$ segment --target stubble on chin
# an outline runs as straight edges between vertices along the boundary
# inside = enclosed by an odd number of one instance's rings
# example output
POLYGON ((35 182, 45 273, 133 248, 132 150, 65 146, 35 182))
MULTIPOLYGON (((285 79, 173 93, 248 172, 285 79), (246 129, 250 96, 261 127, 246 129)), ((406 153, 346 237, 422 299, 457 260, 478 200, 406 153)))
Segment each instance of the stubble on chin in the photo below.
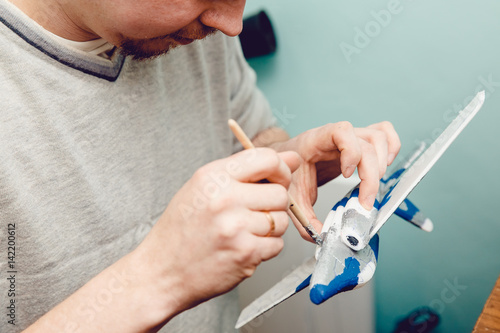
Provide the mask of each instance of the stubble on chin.
POLYGON ((131 56, 132 59, 141 61, 153 59, 157 57, 168 53, 172 49, 178 46, 178 44, 171 42, 167 41, 160 43, 163 45, 159 45, 159 43, 155 43, 150 40, 137 40, 125 38, 120 45, 119 49, 122 54, 126 56, 131 56))
POLYGON ((175 42, 184 39, 188 39, 197 40, 206 38, 206 37, 214 34, 219 30, 206 26, 202 26, 201 28, 193 31, 187 31, 182 29, 174 33, 163 36, 146 39, 136 39, 123 37, 120 46, 121 53, 126 56, 130 56, 135 60, 143 61, 146 60, 150 60, 160 56, 166 54, 171 50, 182 45, 183 43, 175 42))

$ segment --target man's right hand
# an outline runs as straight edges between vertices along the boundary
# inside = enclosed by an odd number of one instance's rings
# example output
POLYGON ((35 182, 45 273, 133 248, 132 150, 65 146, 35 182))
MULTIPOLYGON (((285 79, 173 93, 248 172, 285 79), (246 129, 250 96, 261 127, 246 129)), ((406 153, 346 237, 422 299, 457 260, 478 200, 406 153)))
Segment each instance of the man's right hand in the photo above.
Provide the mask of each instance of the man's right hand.
MULTIPOLYGON (((301 161, 297 153, 289 152, 277 153, 270 148, 259 148, 240 152, 230 157, 212 162, 199 169, 174 197, 157 223, 135 252, 140 255, 144 271, 148 273, 145 283, 149 283, 154 288, 159 304, 165 299, 165 311, 171 311, 173 306, 177 306, 179 312, 192 307, 206 300, 231 290, 244 279, 251 276, 260 263, 277 255, 283 247, 282 237, 288 225, 288 197, 287 190, 291 181, 291 174, 299 165, 301 161), (271 227, 266 212, 270 213, 275 222, 275 229, 270 236, 266 237, 271 227), (257 183, 266 178, 270 183, 257 183)), ((161 316, 161 305, 157 314, 161 316)))

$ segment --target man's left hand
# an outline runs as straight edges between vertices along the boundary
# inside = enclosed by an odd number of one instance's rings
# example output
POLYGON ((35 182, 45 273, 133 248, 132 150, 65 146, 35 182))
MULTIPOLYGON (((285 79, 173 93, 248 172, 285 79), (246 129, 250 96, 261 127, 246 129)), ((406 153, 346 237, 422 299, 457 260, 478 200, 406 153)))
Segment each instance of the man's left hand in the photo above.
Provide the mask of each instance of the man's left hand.
MULTIPOLYGON (((309 130, 287 141, 273 143, 271 146, 278 151, 285 151, 290 150, 298 152, 304 161, 293 176, 290 192, 301 207, 315 229, 320 232, 322 225, 314 213, 313 206, 317 198, 317 187, 322 185, 342 174, 346 178, 350 177, 357 167, 361 181, 359 199, 364 208, 368 210, 372 208, 379 188, 379 181, 385 173, 387 166, 393 162, 401 146, 399 137, 390 122, 380 122, 364 128, 355 128, 348 122, 338 122, 309 130)), ((303 239, 313 241, 299 223, 292 218, 303 239)))

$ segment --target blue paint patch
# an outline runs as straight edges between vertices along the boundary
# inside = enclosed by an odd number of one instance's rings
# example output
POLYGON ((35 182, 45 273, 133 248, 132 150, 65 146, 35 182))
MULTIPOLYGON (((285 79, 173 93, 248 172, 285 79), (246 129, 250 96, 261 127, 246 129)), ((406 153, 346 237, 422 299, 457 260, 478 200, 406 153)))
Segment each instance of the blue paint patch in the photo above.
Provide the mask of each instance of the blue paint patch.
POLYGON ((395 212, 395 214, 404 219, 410 222, 411 222, 413 218, 419 211, 419 210, 410 200, 406 198, 404 201, 407 207, 407 210, 404 210, 398 207, 395 212))
POLYGON ((308 276, 310 277, 308 277, 297 287, 295 292, 299 292, 305 288, 310 284, 310 280, 312 275, 312 274, 308 276))
POLYGON ((359 195, 359 189, 357 186, 355 189, 348 194, 341 200, 336 204, 334 206, 331 210, 336 211, 339 206, 345 207, 348 201, 349 200, 354 197, 358 197, 359 195))
POLYGON ((406 169, 402 168, 393 173, 390 177, 384 180, 385 179, 381 179, 381 182, 385 184, 389 182, 390 180, 399 178, 401 175, 406 169))
POLYGON ((382 200, 379 205, 379 209, 385 205, 389 200, 391 198, 391 194, 393 190, 399 182, 399 181, 392 186, 391 187, 389 191, 387 191, 387 192, 382 200))
POLYGON ((369 243, 369 245, 374 253, 376 260, 378 261, 379 242, 379 236, 377 232, 372 238, 369 243))
POLYGON ((341 292, 351 290, 358 285, 358 276, 360 273, 360 264, 358 260, 353 257, 349 257, 345 259, 345 267, 342 273, 334 278, 329 284, 328 286, 324 285, 317 284, 312 287, 310 293, 310 297, 311 301, 315 304, 320 304, 331 297, 341 292))
POLYGON ((337 203, 332 209, 334 211, 336 211, 339 206, 345 207, 346 203, 347 204, 348 199, 349 198, 345 197, 337 203))
POLYGON ((378 208, 379 210, 388 202, 391 197, 390 193, 391 195, 392 188, 384 197, 380 203, 378 208))

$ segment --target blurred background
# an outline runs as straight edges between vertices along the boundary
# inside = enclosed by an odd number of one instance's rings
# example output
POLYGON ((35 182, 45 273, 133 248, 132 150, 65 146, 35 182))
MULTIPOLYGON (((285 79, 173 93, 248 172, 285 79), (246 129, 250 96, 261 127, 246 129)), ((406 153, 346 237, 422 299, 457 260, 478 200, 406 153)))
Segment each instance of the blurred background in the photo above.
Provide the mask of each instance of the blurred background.
MULTIPOLYGON (((249 59, 250 63, 257 73, 259 86, 267 96, 280 125, 294 135, 329 122, 347 120, 360 127, 384 120, 392 121, 403 143, 401 155, 408 153, 419 141, 434 139, 479 90, 486 90, 486 101, 482 109, 409 197, 434 222, 435 230, 429 235, 394 216, 381 229, 380 257, 374 281, 364 289, 337 296, 320 306, 309 303, 306 293, 299 294, 266 316, 243 328, 241 332, 393 332, 397 322, 419 307, 427 306, 439 314, 442 321, 434 332, 467 332, 471 331, 500 272, 500 194, 500 48, 500 2, 493 0, 466 1, 462 0, 373 0, 325 1, 247 0, 246 16, 264 9, 272 20, 278 44, 276 53, 249 59)), ((288 229, 285 249, 279 259, 266 263, 241 289, 243 307, 313 253, 314 247, 301 241, 293 227, 288 229)), ((322 217, 356 180, 338 180, 322 189, 315 211, 322 217)))

